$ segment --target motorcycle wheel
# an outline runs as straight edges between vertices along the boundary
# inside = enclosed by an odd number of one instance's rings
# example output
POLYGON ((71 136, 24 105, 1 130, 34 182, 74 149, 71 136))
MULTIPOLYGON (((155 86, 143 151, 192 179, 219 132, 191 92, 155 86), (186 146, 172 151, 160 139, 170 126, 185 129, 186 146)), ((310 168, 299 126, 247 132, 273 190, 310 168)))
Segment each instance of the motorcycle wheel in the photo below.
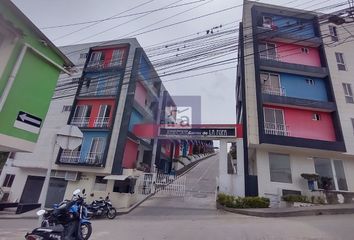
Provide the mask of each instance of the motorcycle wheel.
POLYGON ((82 225, 81 223, 80 230, 81 240, 88 240, 90 237, 92 233, 92 227, 90 223, 83 223, 82 225))
POLYGON ((111 209, 110 207, 107 213, 107 218, 110 219, 114 219, 115 218, 117 214, 116 209, 112 207, 111 209))

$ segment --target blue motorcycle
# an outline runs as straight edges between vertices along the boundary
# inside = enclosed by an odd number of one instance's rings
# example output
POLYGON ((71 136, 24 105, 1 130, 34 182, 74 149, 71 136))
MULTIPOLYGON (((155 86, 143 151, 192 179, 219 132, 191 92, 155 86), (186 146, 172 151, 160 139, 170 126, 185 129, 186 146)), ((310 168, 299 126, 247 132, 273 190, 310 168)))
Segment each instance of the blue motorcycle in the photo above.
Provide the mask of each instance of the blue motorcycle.
POLYGON ((88 219, 88 212, 85 206, 84 200, 85 192, 85 188, 82 192, 83 196, 79 196, 80 190, 78 189, 73 192, 73 198, 70 200, 66 200, 57 205, 53 209, 47 210, 39 210, 37 213, 38 216, 43 216, 43 220, 40 228, 34 229, 31 233, 27 233, 25 237, 26 240, 43 240, 47 239, 49 240, 53 239, 58 240, 69 240, 73 239, 77 240, 88 240, 92 233, 92 227, 90 222, 88 219))

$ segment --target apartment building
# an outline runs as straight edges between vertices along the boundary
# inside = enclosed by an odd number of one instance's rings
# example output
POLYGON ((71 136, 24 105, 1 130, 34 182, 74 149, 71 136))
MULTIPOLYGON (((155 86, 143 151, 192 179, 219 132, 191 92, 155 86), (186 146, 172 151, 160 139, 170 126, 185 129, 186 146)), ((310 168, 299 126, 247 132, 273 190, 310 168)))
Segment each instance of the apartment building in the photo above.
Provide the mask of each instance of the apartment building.
MULTIPOLYGON (((354 191, 354 180, 351 173, 354 169, 353 141, 352 110, 352 94, 350 74, 351 54, 350 47, 351 43, 337 44, 340 38, 346 39, 345 28, 326 23, 320 23, 316 13, 248 1, 245 1, 239 35, 240 50, 238 54, 238 73, 236 85, 237 123, 242 123, 244 129, 245 179, 246 195, 257 195, 269 197, 275 205, 280 202, 280 197, 286 193, 307 194, 309 190, 306 180, 301 177, 301 173, 316 173, 323 177, 330 177, 332 181, 332 189, 340 191, 354 191)), ((321 181, 318 181, 318 189, 323 188, 321 181)))
MULTIPOLYGON (((196 155, 212 148, 212 144, 201 141, 182 141, 187 144, 179 144, 182 140, 176 141, 168 139, 158 140, 155 136, 141 137, 134 130, 136 125, 165 123, 168 115, 168 123, 175 123, 176 119, 170 110, 176 108, 175 103, 165 88, 148 58, 136 39, 124 39, 113 41, 68 46, 60 49, 77 65, 77 72, 71 77, 61 76, 51 103, 50 108, 35 150, 33 154, 27 154, 21 153, 11 154, 2 173, 0 180, 3 192, 7 192, 5 200, 19 202, 37 202, 43 192, 42 188, 47 167, 48 161, 52 161, 52 170, 46 204, 48 206, 71 196, 72 191, 77 188, 84 189, 89 193, 94 193, 94 198, 104 197, 109 193, 115 207, 129 207, 137 201, 136 192, 136 180, 140 175, 154 171, 160 171, 166 173, 179 169, 185 165, 175 165, 179 158, 196 155), (56 143, 55 133, 66 124, 75 125, 83 132, 82 144, 76 150, 69 150, 61 149, 56 143)), ((88 195, 88 201, 93 200, 88 195)))

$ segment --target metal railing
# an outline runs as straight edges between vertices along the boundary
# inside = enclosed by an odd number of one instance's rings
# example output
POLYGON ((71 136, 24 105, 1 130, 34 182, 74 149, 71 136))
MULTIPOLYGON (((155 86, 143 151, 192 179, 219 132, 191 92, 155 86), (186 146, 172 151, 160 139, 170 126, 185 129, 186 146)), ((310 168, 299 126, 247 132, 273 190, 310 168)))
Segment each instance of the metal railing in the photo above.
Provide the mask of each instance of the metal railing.
POLYGON ((270 122, 266 122, 264 123, 265 133, 268 134, 272 135, 287 136, 291 136, 289 129, 289 127, 283 124, 272 123, 270 122))
POLYGON ((86 157, 85 159, 85 163, 91 165, 98 165, 102 164, 103 157, 103 153, 99 152, 89 152, 86 157))
POLYGON ((268 55, 270 54, 264 55, 260 54, 260 58, 262 59, 269 60, 277 61, 281 61, 281 59, 276 55, 268 55))
POLYGON ((107 117, 97 117, 94 122, 94 127, 106 128, 109 127, 109 119, 111 118, 107 117))
POLYGON ((62 163, 79 163, 80 157, 81 152, 79 151, 63 150, 61 154, 59 162, 60 161, 62 163))
POLYGON ((86 69, 91 70, 97 70, 109 68, 120 66, 122 65, 122 61, 120 60, 115 60, 108 63, 104 63, 106 62, 104 60, 101 60, 97 61, 91 61, 87 64, 86 69))
POLYGON ((89 123, 89 119, 91 118, 88 117, 73 117, 71 121, 71 124, 79 127, 88 127, 89 123))
POLYGON ((274 87, 267 85, 262 85, 262 92, 266 94, 281 96, 286 96, 286 92, 284 88, 280 87, 274 87))
POLYGON ((105 84, 99 87, 97 86, 97 82, 96 84, 92 84, 88 87, 82 87, 80 92, 80 96, 112 96, 117 94, 118 85, 118 81, 117 83, 108 85, 109 84, 105 84))

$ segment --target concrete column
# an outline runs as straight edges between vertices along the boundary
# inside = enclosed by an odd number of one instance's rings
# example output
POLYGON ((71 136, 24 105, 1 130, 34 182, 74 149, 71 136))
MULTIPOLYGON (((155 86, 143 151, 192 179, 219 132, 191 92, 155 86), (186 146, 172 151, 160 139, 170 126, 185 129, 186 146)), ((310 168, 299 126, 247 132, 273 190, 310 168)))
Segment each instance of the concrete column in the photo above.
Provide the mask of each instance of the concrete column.
POLYGON ((219 162, 219 192, 224 193, 229 193, 230 191, 230 185, 228 180, 227 167, 227 140, 220 140, 219 162))
POLYGON ((236 195, 241 197, 245 196, 245 184, 244 165, 244 157, 243 140, 244 139, 240 138, 236 141, 237 161, 237 166, 236 185, 236 195))

